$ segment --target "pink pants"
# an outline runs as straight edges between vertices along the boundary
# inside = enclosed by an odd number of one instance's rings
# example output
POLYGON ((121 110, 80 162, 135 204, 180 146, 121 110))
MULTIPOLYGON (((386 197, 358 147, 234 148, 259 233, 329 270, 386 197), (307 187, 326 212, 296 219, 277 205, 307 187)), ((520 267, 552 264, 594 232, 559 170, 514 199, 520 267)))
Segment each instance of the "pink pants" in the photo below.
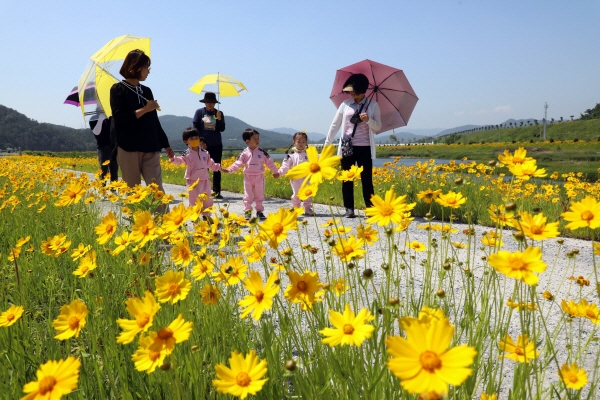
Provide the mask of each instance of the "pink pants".
POLYGON ((263 203, 264 199, 265 183, 265 178, 262 174, 260 175, 244 175, 244 195, 243 199, 244 207, 244 211, 252 211, 252 203, 255 202, 255 207, 256 211, 262 212, 264 210, 263 203))
MULTIPOLYGON (((301 179, 291 180, 290 181, 293 190, 293 194, 291 198, 291 203, 294 208, 300 207, 301 201, 297 195, 302 185, 304 178, 301 179)), ((305 210, 310 210, 312 207, 312 196, 303 201, 305 210)))
MULTIPOLYGON (((208 200, 203 200, 203 207, 207 208, 213 205, 213 199, 211 196, 211 183, 209 179, 204 180, 199 180, 198 185, 194 189, 189 192, 189 206, 194 206, 199 195, 203 193, 208 196, 208 200)), ((193 184, 197 180, 187 179, 186 182, 188 187, 193 184)))

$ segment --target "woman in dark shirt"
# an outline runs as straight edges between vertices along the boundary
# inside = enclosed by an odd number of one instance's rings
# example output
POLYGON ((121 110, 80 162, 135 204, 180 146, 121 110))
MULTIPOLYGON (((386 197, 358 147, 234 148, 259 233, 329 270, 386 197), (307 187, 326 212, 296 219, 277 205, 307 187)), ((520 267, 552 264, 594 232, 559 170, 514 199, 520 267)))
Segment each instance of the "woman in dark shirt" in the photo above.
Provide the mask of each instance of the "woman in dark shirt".
POLYGON ((160 152, 163 147, 169 157, 174 157, 174 152, 170 147, 168 139, 160 124, 156 110, 160 107, 154 98, 151 89, 139 83, 145 81, 150 72, 150 59, 142 50, 133 50, 127 55, 119 73, 126 79, 113 85, 110 92, 110 101, 112 113, 111 137, 116 138, 117 152, 117 161, 121 170, 122 179, 126 181, 130 188, 141 183, 141 174, 147 185, 155 181, 163 192, 160 162, 160 152))

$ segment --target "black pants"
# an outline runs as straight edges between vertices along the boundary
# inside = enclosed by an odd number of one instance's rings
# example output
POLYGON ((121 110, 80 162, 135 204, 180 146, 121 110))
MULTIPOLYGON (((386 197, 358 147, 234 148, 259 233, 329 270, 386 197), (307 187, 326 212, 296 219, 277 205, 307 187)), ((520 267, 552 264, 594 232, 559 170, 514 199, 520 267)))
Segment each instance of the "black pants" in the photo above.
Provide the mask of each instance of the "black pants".
POLYGON ((98 148, 98 159, 102 173, 101 174, 101 179, 105 179, 104 178, 110 171, 111 181, 115 181, 118 180, 118 165, 116 157, 116 152, 113 152, 113 148, 110 144, 106 146, 102 146, 98 148), (102 165, 106 160, 110 160, 110 164, 106 165, 102 165))
MULTIPOLYGON (((223 145, 217 146, 207 146, 207 151, 209 152, 210 156, 214 161, 216 163, 221 163, 222 157, 223 145)), ((221 172, 216 170, 213 174, 212 191, 219 195, 221 191, 221 172)))
MULTIPOLYGON (((371 156, 371 146, 353 146, 353 155, 348 157, 343 157, 341 160, 341 166, 342 170, 349 170, 352 165, 356 164, 360 167, 364 167, 361 176, 363 196, 366 207, 371 207, 371 197, 374 193, 372 174, 373 163, 371 156)), ((354 210, 354 195, 353 191, 354 185, 354 181, 342 181, 342 191, 344 207, 350 209, 354 210)))

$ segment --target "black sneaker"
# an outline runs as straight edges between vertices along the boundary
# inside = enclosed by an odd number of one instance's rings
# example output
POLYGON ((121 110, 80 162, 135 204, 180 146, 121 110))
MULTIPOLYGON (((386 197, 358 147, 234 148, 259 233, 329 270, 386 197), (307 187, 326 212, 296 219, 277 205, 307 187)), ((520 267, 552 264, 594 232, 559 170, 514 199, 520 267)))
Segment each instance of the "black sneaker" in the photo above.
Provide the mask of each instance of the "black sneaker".
POLYGON ((260 219, 261 220, 265 220, 266 218, 266 216, 262 213, 264 212, 258 211, 256 213, 256 217, 260 219))
POLYGON ((342 217, 347 218, 356 218, 356 216, 354 212, 354 210, 346 208, 346 212, 345 213, 342 217))
POLYGON ((219 193, 213 198, 218 199, 223 199, 223 196, 219 193))

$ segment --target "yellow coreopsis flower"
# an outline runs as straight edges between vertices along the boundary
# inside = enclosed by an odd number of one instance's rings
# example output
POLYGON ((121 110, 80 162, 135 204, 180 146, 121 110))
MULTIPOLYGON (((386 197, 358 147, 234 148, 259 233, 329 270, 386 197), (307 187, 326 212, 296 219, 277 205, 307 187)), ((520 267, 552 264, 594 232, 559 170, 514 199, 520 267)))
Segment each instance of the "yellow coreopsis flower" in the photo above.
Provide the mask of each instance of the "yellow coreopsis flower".
POLYGON ((352 235, 347 238, 340 238, 336 243, 332 250, 342 261, 347 262, 363 258, 367 251, 363 248, 365 243, 363 239, 358 239, 352 235))
MULTIPOLYGON (((304 201, 308 199, 309 198, 316 196, 316 195, 318 191, 318 187, 319 185, 315 183, 310 183, 312 184, 303 184, 299 190, 297 194, 298 198, 302 201, 304 201)), ((298 211, 303 211, 302 209, 298 211)))
POLYGON ((321 290, 322 284, 319 280, 318 273, 306 270, 302 275, 294 271, 288 271, 288 276, 290 280, 290 283, 287 287, 284 294, 285 298, 294 303, 304 303, 310 306, 315 302, 317 292, 321 290))
POLYGON ((0 327, 7 327, 12 325, 18 321, 24 312, 24 308, 21 306, 12 305, 5 311, 0 314, 0 327))
POLYGON ((600 203, 593 197, 589 195, 579 202, 572 202, 570 206, 570 211, 560 214, 564 219, 570 223, 566 225, 566 228, 572 230, 588 227, 592 229, 600 228, 600 203))
POLYGON ((349 289, 349 287, 346 283, 345 279, 343 278, 338 278, 338 279, 334 281, 331 285, 333 292, 338 296, 339 296, 349 289))
POLYGON ((191 213, 191 209, 187 208, 183 202, 176 206, 171 211, 163 216, 163 223, 161 227, 165 232, 169 233, 174 231, 178 229, 185 224, 185 223, 190 217, 191 213))
POLYGON ((176 272, 172 270, 168 270, 163 276, 156 278, 156 292, 159 302, 163 303, 168 301, 172 304, 185 299, 192 287, 191 282, 184 277, 184 271, 176 272))
POLYGON ((175 243, 171 250, 172 257, 172 261, 177 265, 181 265, 186 266, 193 260, 194 256, 189 244, 188 240, 183 240, 175 243))
POLYGON ((529 285, 536 285, 540 279, 534 272, 540 273, 546 271, 547 265, 542 259, 542 253, 539 247, 529 247, 523 252, 517 251, 512 253, 503 250, 489 256, 488 259, 489 264, 499 272, 510 278, 520 280, 529 285))
POLYGON ((223 281, 226 285, 234 285, 242 281, 246 278, 246 273, 248 269, 248 265, 244 263, 244 259, 241 257, 235 256, 229 258, 226 263, 221 264, 219 272, 214 272, 213 275, 215 277, 215 281, 219 282, 223 281))
POLYGON ((363 167, 362 166, 358 167, 357 165, 353 165, 347 170, 341 170, 339 175, 338 175, 337 179, 341 181, 350 181, 359 180, 363 171, 363 167))
POLYGON ((577 309, 579 316, 584 317, 588 319, 593 323, 600 326, 600 310, 597 305, 593 303, 589 303, 583 298, 577 306, 577 309))
POLYGON ((134 215, 134 225, 130 237, 133 241, 140 242, 141 247, 150 240, 155 240, 158 236, 157 229, 155 223, 151 214, 147 211, 137 211, 134 215))
POLYGON ((593 253, 596 255, 600 256, 600 243, 596 242, 593 242, 593 253))
POLYGON ((558 222, 552 223, 547 223, 547 218, 541 213, 532 216, 526 211, 523 212, 519 213, 521 219, 512 221, 512 226, 520 230, 528 237, 533 240, 543 240, 556 237, 561 234, 558 230, 559 224, 558 222))
POLYGON ((229 394, 245 399, 249 394, 253 395, 259 392, 268 379, 261 379, 267 372, 267 360, 261 360, 257 357, 256 353, 253 349, 248 355, 244 356, 236 351, 233 351, 229 360, 230 368, 222 364, 218 364, 215 366, 217 378, 219 378, 212 381, 218 392, 229 394))
POLYGON ((326 328, 318 332, 327 337, 321 340, 324 344, 328 344, 333 347, 341 345, 361 346, 362 342, 370 337, 375 329, 373 325, 367 324, 375 318, 366 307, 362 309, 356 316, 347 303, 343 314, 329 309, 329 321, 336 328, 326 328))
POLYGON ((32 236, 26 236, 28 237, 18 239, 18 240, 15 246, 20 248, 21 247, 27 243, 28 243, 31 237, 32 236))
POLYGON ((567 388, 576 390, 580 390, 582 388, 588 383, 587 374, 585 370, 579 367, 575 362, 571 364, 563 364, 558 374, 560 378, 567 388))
POLYGON ((84 302, 78 299, 74 299, 69 305, 65 305, 61 307, 61 314, 54 320, 52 325, 56 329, 57 335, 53 338, 60 340, 65 340, 74 336, 78 337, 81 330, 85 326, 88 313, 88 309, 84 302))
POLYGON ((97 235, 98 235, 97 242, 102 245, 106 244, 112 237, 115 233, 117 229, 117 220, 113 212, 111 210, 106 216, 102 217, 100 225, 96 226, 94 230, 97 235))
POLYGON ((211 276, 214 269, 216 258, 212 255, 206 253, 204 248, 203 251, 197 252, 194 257, 196 265, 194 265, 190 276, 198 280, 202 279, 207 275, 211 276))
POLYGON ((466 202, 467 198, 462 196, 462 193, 457 193, 450 191, 446 194, 440 194, 435 201, 443 207, 458 208, 466 202))
POLYGON ((147 331, 153 324, 153 318, 160 308, 160 306, 156 301, 154 295, 149 291, 145 291, 143 298, 131 298, 126 301, 127 311, 135 320, 121 319, 117 319, 117 323, 123 331, 117 338, 117 343, 124 344, 132 343, 138 333, 147 331))
POLYGON ((80 243, 77 248, 73 250, 71 254, 71 258, 75 261, 82 257, 84 255, 91 249, 91 245, 86 246, 82 243, 80 243))
POLYGON ((501 247, 505 245, 500 237, 500 236, 493 231, 489 231, 480 239, 483 244, 487 246, 494 247, 501 247))
POLYGON ((446 393, 449 385, 457 386, 463 383, 472 373, 471 366, 477 353, 473 347, 462 345, 448 349, 453 338, 454 328, 445 318, 441 320, 433 320, 428 324, 418 322, 405 325, 406 338, 391 336, 385 341, 388 353, 393 357, 386 363, 391 372, 401 380, 402 387, 410 393, 425 393, 429 392, 446 393))
POLYGON ((504 164, 508 166, 512 166, 518 164, 522 164, 528 161, 532 161, 534 159, 530 157, 526 157, 527 151, 521 147, 514 151, 514 155, 509 152, 508 150, 504 150, 504 154, 498 156, 499 161, 504 164))
POLYGON ((71 356, 64 360, 49 361, 41 365, 36 374, 37 381, 33 381, 26 384, 23 389, 24 393, 28 393, 20 400, 50 400, 59 399, 77 388, 81 364, 79 359, 71 356))
POLYGON ((516 177, 523 180, 528 180, 532 177, 542 178, 547 175, 546 170, 542 168, 538 170, 537 165, 535 160, 531 160, 520 164, 509 165, 508 167, 510 172, 516 177))
POLYGON ((427 204, 431 204, 434 200, 438 198, 442 191, 441 189, 433 190, 428 188, 427 190, 417 193, 417 199, 423 201, 427 204))
MULTIPOLYGON (((269 214, 266 219, 259 227, 261 231, 261 238, 265 241, 267 241, 272 248, 276 249, 280 242, 287 238, 287 232, 290 230, 297 230, 297 214, 282 207, 281 206, 278 212, 269 214)), ((303 163, 299 165, 306 164, 307 163, 303 163)))
POLYGON ((303 162, 289 170, 286 175, 290 180, 303 179, 308 179, 313 184, 319 184, 325 180, 333 179, 337 173, 337 167, 341 161, 341 156, 333 155, 336 151, 335 146, 329 145, 324 147, 320 156, 319 157, 317 149, 313 146, 308 147, 306 151, 308 160, 307 162, 303 162))
POLYGON ((154 342, 151 346, 152 349, 166 349, 168 355, 172 352, 176 343, 180 343, 188 340, 193 326, 193 322, 187 322, 183 319, 182 314, 179 314, 177 318, 166 327, 159 330, 154 338, 154 342))
POLYGON ((516 343, 512 340, 511 336, 507 334, 504 340, 500 340, 498 343, 499 349, 507 353, 500 356, 501 357, 508 358, 521 363, 529 363, 529 360, 537 359, 539 352, 535 348, 535 344, 529 340, 527 335, 519 335, 516 343))
POLYGON ((245 255, 254 252, 255 245, 260 245, 262 242, 257 234, 256 235, 254 230, 251 230, 249 235, 244 235, 242 240, 238 241, 238 251, 245 255))
POLYGON ((117 256, 119 254, 129 246, 133 241, 130 236, 129 232, 125 231, 118 237, 116 237, 114 241, 117 246, 111 253, 113 256, 117 256))
POLYGON ((481 400, 497 400, 497 395, 495 394, 490 394, 482 393, 480 399, 481 400))
POLYGON ((79 180, 70 184, 65 190, 59 199, 55 204, 55 206, 64 207, 73 204, 78 203, 86 192, 86 188, 79 180))
POLYGON ((216 305, 221 297, 221 296, 220 292, 218 288, 210 284, 205 284, 205 286, 200 291, 200 293, 202 297, 202 302, 205 304, 211 304, 216 305))
POLYGON ((493 204, 488 208, 488 213, 492 221, 497 224, 501 226, 512 226, 513 222, 514 212, 507 212, 504 205, 497 206, 493 204))
POLYGON ((422 252, 426 251, 426 247, 424 243, 421 243, 416 240, 413 240, 409 245, 409 247, 417 252, 422 252))
POLYGON ((97 257, 96 251, 92 251, 87 254, 82 258, 81 257, 80 263, 77 269, 72 274, 82 278, 86 277, 89 271, 93 270, 97 268, 97 263, 96 261, 97 257))
POLYGON ((252 294, 246 296, 237 303, 241 307, 246 307, 242 311, 240 317, 245 319, 251 312, 254 320, 258 321, 264 311, 271 309, 273 302, 273 298, 278 292, 280 288, 275 282, 278 278, 278 274, 277 271, 271 274, 267 280, 266 284, 263 285, 262 279, 259 273, 255 271, 250 271, 248 279, 244 283, 244 287, 252 294))
POLYGON ((378 234, 378 230, 374 229, 369 225, 365 227, 364 225, 360 225, 356 227, 357 233, 357 238, 362 239, 369 245, 373 245, 375 242, 379 240, 378 234))
POLYGON ((153 347, 154 341, 157 335, 155 332, 150 332, 149 335, 140 339, 138 348, 131 358, 137 371, 146 371, 148 375, 153 372, 158 367, 163 364, 165 358, 170 352, 165 348, 160 348, 153 347))
POLYGON ((371 224, 376 223, 380 226, 386 226, 391 223, 395 225, 399 225, 405 217, 405 213, 413 209, 416 203, 407 204, 406 201, 407 196, 403 195, 398 197, 397 196, 393 189, 388 189, 383 200, 379 195, 373 195, 371 198, 372 206, 365 209, 365 214, 368 218, 365 223, 371 224))

